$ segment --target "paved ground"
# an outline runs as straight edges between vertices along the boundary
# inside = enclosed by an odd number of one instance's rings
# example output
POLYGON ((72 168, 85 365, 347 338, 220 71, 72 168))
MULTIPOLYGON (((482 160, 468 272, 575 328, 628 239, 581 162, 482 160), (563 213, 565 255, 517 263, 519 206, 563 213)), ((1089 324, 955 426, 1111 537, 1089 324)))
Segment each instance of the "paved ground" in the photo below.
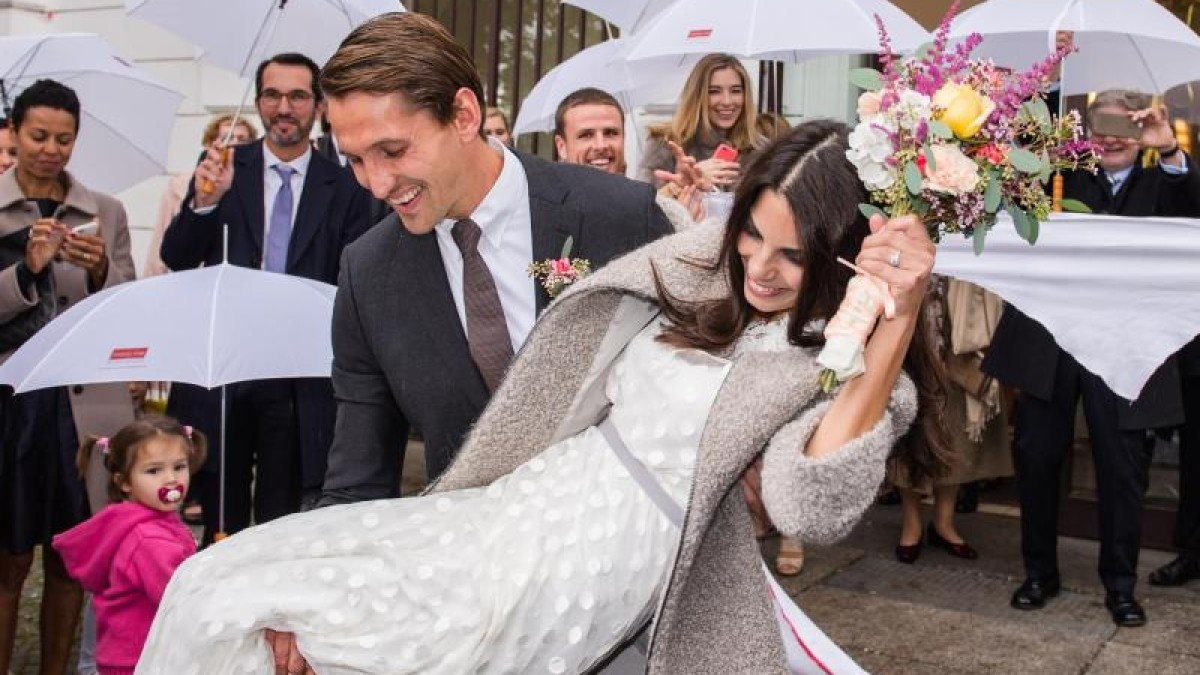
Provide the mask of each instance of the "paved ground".
MULTIPOLYGON (((996 674, 1115 675, 1150 673, 1154 675, 1194 675, 1200 671, 1200 580, 1182 588, 1164 589, 1140 583, 1138 593, 1150 617, 1147 627, 1117 630, 1108 618, 1096 572, 1097 543, 1061 537, 1059 550, 1065 591, 1042 611, 1027 613, 1009 609, 1007 600, 1021 578, 1018 522, 1010 515, 973 514, 959 517, 960 532, 982 553, 978 561, 963 561, 927 548, 914 566, 897 563, 891 553, 899 530, 899 508, 875 507, 846 541, 832 548, 809 547, 805 570, 797 577, 780 580, 811 618, 868 670, 874 674, 934 675, 996 674)), ((21 613, 23 621, 13 667, 14 675, 36 674, 36 604, 41 576, 27 586, 21 613)), ((420 489, 420 450, 409 453, 405 494, 420 489)), ((1173 556, 1161 551, 1143 551, 1140 578, 1173 556)), ((769 540, 764 546, 769 556, 777 543, 769 540)))

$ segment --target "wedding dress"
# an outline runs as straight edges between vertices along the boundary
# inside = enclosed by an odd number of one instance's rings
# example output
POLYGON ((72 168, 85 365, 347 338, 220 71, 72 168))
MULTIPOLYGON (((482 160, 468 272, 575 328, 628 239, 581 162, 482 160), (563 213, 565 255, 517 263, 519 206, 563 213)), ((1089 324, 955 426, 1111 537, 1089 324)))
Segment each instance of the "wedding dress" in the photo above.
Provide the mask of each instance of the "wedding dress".
MULTIPOLYGON (((249 529, 194 556, 176 572, 160 608, 136 672, 177 675, 272 672, 263 628, 295 632, 300 649, 318 674, 371 673, 581 673, 614 650, 652 615, 681 536, 618 460, 594 426, 554 445, 487 487, 334 507, 295 515, 249 529)), ((686 505, 702 430, 730 362, 701 351, 675 349, 656 340, 664 324, 657 319, 635 337, 616 361, 605 384, 611 419, 628 447, 678 503, 686 505)), ((738 349, 786 345, 786 321, 775 321, 745 334, 738 349)))

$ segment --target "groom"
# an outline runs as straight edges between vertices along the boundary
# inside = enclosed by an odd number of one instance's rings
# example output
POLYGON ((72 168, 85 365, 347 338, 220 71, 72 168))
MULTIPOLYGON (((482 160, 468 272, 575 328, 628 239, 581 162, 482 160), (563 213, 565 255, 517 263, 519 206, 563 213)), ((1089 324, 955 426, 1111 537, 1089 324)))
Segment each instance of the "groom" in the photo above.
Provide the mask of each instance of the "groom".
POLYGON ((594 268, 671 231, 648 186, 584 167, 550 162, 505 148, 481 134, 484 111, 482 85, 469 55, 438 22, 417 13, 391 13, 369 21, 350 34, 322 72, 321 84, 328 100, 328 115, 340 148, 359 182, 395 211, 345 250, 333 320, 333 383, 339 408, 321 504, 325 505, 397 496, 404 451, 411 425, 422 433, 429 476, 435 478, 449 465, 469 426, 476 420, 550 296, 526 273, 529 262, 558 257, 566 241, 573 241, 571 256, 589 260, 594 268))

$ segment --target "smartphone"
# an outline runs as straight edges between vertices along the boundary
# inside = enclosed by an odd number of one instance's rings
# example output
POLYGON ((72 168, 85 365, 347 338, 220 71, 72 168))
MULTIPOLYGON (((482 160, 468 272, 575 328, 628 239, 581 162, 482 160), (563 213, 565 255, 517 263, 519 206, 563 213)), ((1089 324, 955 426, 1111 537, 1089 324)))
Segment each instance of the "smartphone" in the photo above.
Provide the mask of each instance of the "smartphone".
POLYGON ((91 221, 81 225, 71 228, 70 232, 77 234, 90 234, 95 232, 98 228, 98 221, 91 221))
POLYGON ((737 149, 725 143, 721 143, 715 150, 711 158, 732 162, 736 162, 739 154, 737 149))
POLYGON ((1124 138, 1135 139, 1140 138, 1142 134, 1141 126, 1125 115, 1102 112, 1096 112, 1091 118, 1091 130, 1094 134, 1124 138))

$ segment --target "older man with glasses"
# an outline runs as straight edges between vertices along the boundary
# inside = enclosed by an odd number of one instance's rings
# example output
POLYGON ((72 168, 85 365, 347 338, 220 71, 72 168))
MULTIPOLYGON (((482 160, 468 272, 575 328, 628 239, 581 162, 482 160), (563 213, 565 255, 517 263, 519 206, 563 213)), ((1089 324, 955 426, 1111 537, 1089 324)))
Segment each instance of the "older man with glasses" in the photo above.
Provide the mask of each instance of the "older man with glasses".
MULTIPOLYGON (((309 135, 324 106, 316 64, 304 55, 284 52, 264 61, 256 71, 256 108, 266 128, 265 139, 234 148, 231 162, 220 148, 209 149, 198 166, 182 208, 164 234, 161 259, 174 271, 223 261, 223 226, 228 225, 228 263, 336 283, 342 249, 370 227, 370 196, 334 161, 312 150, 309 135)), ((255 522, 261 523, 299 510, 305 498, 314 502, 324 479, 326 459, 333 432, 335 404, 329 379, 282 379, 244 383, 232 387, 224 478, 226 482, 225 530, 232 533, 249 526, 252 509, 255 522)), ((202 498, 206 523, 205 541, 211 541, 218 521, 217 485, 202 498)))

